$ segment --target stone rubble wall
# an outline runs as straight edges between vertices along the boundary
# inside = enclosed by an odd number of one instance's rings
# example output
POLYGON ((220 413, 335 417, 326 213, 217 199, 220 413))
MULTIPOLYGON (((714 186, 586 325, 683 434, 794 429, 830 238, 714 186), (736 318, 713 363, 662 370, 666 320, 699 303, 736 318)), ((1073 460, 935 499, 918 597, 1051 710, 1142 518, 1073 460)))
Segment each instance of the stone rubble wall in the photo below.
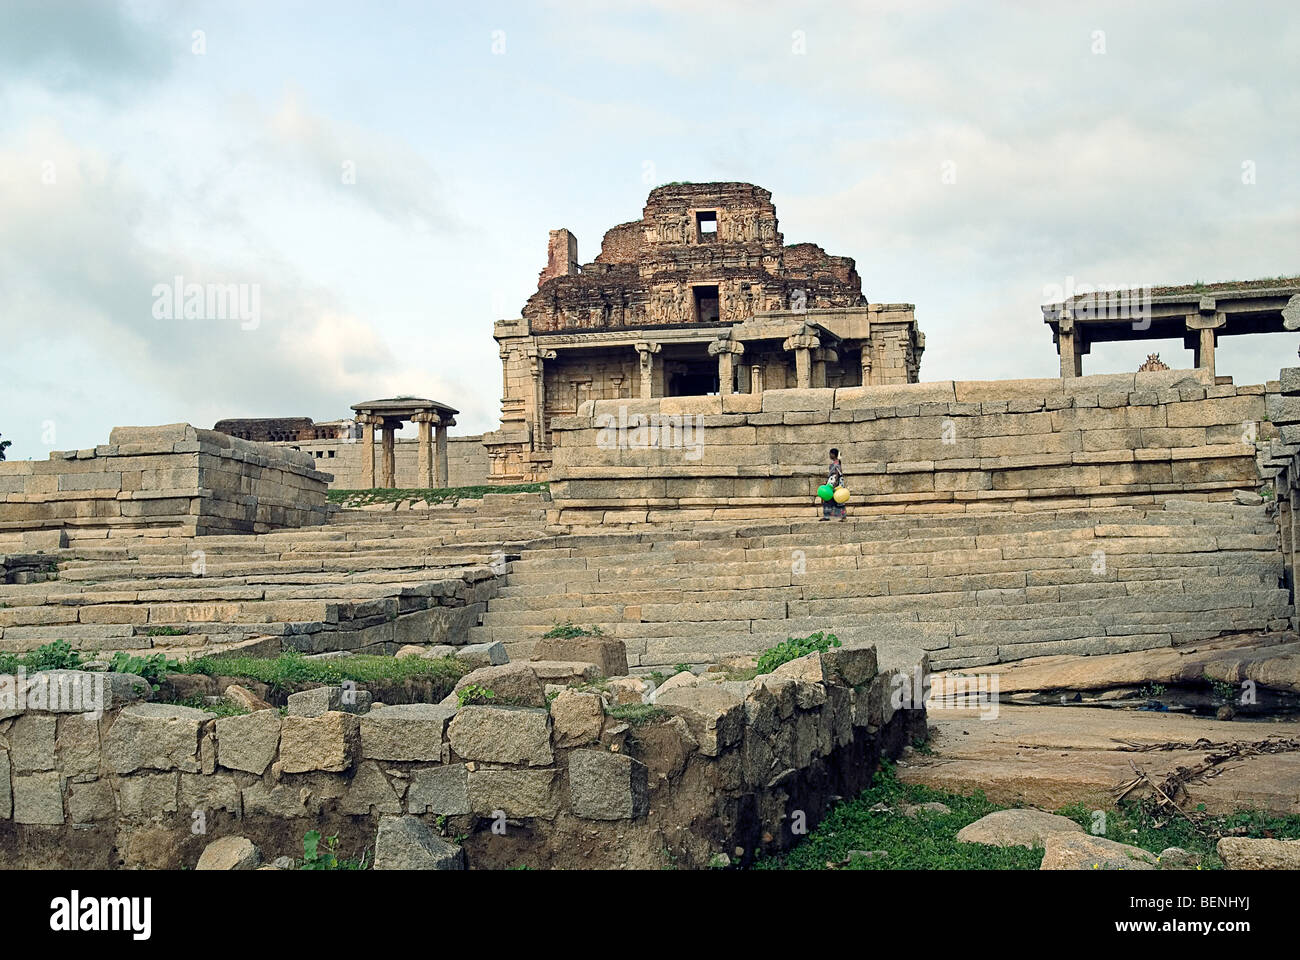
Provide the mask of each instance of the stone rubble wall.
POLYGON ((440 703, 377 707, 359 715, 328 707, 283 715, 274 708, 228 717, 185 706, 138 702, 138 687, 98 718, 43 709, 0 712, 0 868, 193 866, 204 846, 225 835, 248 836, 263 850, 301 856, 302 834, 311 829, 339 833, 346 851, 372 842, 381 816, 408 815, 463 838, 469 867, 704 867, 718 851, 743 861, 793 843, 792 820, 800 810, 811 829, 835 800, 865 788, 882 757, 894 757, 924 730, 924 711, 894 697, 901 675, 926 668, 923 662, 881 669, 873 645, 809 655, 748 682, 686 676, 658 691, 657 718, 633 725, 607 714, 598 687, 565 689, 549 701, 531 667, 513 664, 476 671, 501 691, 516 690, 523 705, 462 706, 452 696, 440 703))
POLYGON ((1038 380, 941 382, 808 390, 768 390, 761 394, 608 401, 585 404, 576 415, 553 419, 552 495, 561 523, 780 516, 807 510, 826 477, 827 449, 838 446, 856 510, 878 512, 926 510, 987 511, 1138 500, 1149 503, 1187 494, 1229 500, 1234 490, 1259 486, 1253 430, 1265 416, 1265 386, 1212 385, 1196 370, 1038 380), (652 445, 638 436, 630 419, 623 449, 608 420, 638 416, 702 416, 697 447, 673 440, 652 445))
POLYGON ((250 442, 183 423, 148 427, 114 427, 107 444, 84 450, 53 452, 47 461, 16 461, 0 463, 0 537, 27 532, 75 529, 79 539, 100 530, 104 536, 137 535, 142 531, 161 531, 177 536, 257 532, 325 523, 329 510, 325 494, 331 475, 318 471, 311 455, 268 444, 250 442))

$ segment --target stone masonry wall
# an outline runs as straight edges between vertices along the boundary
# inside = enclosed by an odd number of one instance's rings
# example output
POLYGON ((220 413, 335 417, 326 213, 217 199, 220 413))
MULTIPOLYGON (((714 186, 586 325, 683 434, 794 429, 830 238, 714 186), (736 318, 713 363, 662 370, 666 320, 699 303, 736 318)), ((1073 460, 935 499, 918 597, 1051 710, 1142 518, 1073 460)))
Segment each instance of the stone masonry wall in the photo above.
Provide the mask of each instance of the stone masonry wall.
POLYGON ((250 442, 183 423, 150 427, 115 427, 107 444, 88 449, 52 453, 47 461, 0 462, 0 535, 24 531, 70 529, 83 537, 94 531, 137 534, 141 530, 165 530, 174 536, 256 532, 324 523, 328 510, 325 493, 331 475, 318 471, 310 455, 269 444, 250 442))
POLYGON ((415 704, 344 713, 328 687, 291 705, 288 717, 273 708, 222 718, 197 708, 140 702, 147 692, 126 675, 110 675, 115 705, 98 717, 46 708, 0 712, 0 868, 193 866, 204 846, 225 835, 248 836, 264 850, 300 856, 302 836, 310 828, 339 833, 344 851, 372 843, 381 817, 409 816, 462 837, 468 867, 704 867, 718 851, 741 861, 791 844, 790 818, 800 810, 811 828, 835 800, 867 787, 881 757, 894 757, 924 729, 924 712, 894 694, 908 669, 878 669, 875 647, 866 645, 810 655, 748 682, 685 676, 659 690, 657 718, 632 726, 607 714, 598 689, 565 689, 548 701, 539 678, 525 664, 483 668, 466 678, 514 695, 515 705, 415 704))
POLYGON ((593 402, 575 415, 553 419, 552 497, 563 521, 619 509, 622 519, 680 518, 785 516, 810 508, 818 485, 825 482, 828 448, 838 447, 857 511, 935 510, 982 511, 1136 499, 1149 504, 1177 494, 1229 499, 1234 489, 1258 487, 1254 428, 1265 418, 1264 386, 1211 385, 1193 370, 1077 378, 979 382, 939 382, 809 390, 767 390, 764 394, 593 402), (639 429, 657 416, 660 430, 639 429), (682 417, 699 432, 683 434, 682 417))

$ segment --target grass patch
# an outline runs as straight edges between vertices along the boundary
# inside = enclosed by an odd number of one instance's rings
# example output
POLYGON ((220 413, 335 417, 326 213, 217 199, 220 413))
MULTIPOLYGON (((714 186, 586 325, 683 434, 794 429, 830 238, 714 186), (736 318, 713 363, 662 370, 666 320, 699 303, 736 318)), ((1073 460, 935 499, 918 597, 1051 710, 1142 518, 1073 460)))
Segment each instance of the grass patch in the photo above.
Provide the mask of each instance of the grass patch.
POLYGON ((789 638, 781 643, 765 650, 758 656, 756 666, 758 671, 755 675, 769 673, 785 663, 815 652, 824 653, 832 647, 840 647, 841 643, 834 634, 826 634, 819 632, 803 638, 789 638))
POLYGON ((571 621, 567 621, 563 624, 557 624, 542 635, 542 639, 571 639, 579 637, 599 637, 604 635, 603 631, 599 626, 583 627, 574 625, 571 621))
POLYGON ((459 487, 421 489, 417 488, 357 490, 332 489, 327 491, 327 500, 345 507, 355 507, 406 500, 421 500, 431 504, 465 500, 481 499, 487 493, 536 493, 545 491, 550 488, 546 482, 500 486, 488 485, 479 485, 459 487))
POLYGON ((658 722, 670 716, 667 711, 652 704, 632 704, 612 707, 607 712, 608 716, 617 720, 625 722, 634 727, 658 722))
MULTIPOLYGON (((956 841, 957 832, 970 823, 1007 806, 990 802, 981 791, 967 796, 899 782, 893 763, 882 762, 873 786, 852 800, 841 803, 798 845, 783 854, 759 858, 753 868, 800 870, 847 869, 881 870, 1008 869, 1037 870, 1041 865, 1043 849, 1002 848, 956 841), (952 812, 941 815, 923 811, 913 818, 901 814, 900 806, 931 801, 943 802, 952 812), (886 857, 848 859, 849 850, 887 851, 886 857), (880 803, 891 809, 871 810, 880 803)), ((1200 857, 1202 869, 1220 869, 1224 866, 1214 851, 1220 835, 1300 839, 1300 815, 1279 816, 1253 811, 1204 817, 1195 825, 1182 818, 1155 817, 1137 805, 1105 811, 1103 837, 1144 849, 1157 855, 1169 847, 1180 847, 1200 857)), ((1090 834, 1100 822, 1094 809, 1078 803, 1057 811, 1081 824, 1090 834)))
POLYGON ((196 695, 185 699, 173 701, 161 701, 176 705, 190 707, 214 713, 219 717, 239 716, 249 714, 249 710, 227 698, 223 698, 219 704, 209 704, 204 697, 196 695))
POLYGON ((201 657, 179 665, 178 672, 219 676, 244 677, 264 683, 276 690, 288 690, 302 683, 337 684, 347 680, 371 684, 400 684, 408 680, 430 680, 444 687, 442 696, 450 693, 455 684, 467 671, 465 663, 453 657, 434 659, 411 657, 398 658, 363 654, 333 659, 314 660, 297 653, 286 653, 276 658, 232 657, 201 657))

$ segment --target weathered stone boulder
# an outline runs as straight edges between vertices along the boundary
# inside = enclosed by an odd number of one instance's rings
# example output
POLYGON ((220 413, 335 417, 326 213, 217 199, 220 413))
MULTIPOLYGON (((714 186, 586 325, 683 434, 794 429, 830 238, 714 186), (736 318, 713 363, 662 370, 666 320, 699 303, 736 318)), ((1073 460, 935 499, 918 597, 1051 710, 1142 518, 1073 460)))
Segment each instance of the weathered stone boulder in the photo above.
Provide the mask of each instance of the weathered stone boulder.
POLYGON ((810 683, 824 683, 827 679, 823 664, 822 653, 814 652, 787 662, 777 667, 771 672, 771 676, 785 678, 803 680, 810 683))
POLYGON ((823 667, 830 678, 846 685, 855 687, 868 682, 876 675, 878 667, 878 658, 875 644, 862 642, 850 642, 839 648, 833 647, 822 654, 823 667))
POLYGON ((646 814, 649 808, 648 779, 648 768, 640 762, 624 755, 600 750, 575 750, 570 754, 569 777, 571 807, 575 815, 586 819, 605 820, 635 819, 646 814))
POLYGON ((665 693, 676 689, 697 686, 701 681, 696 675, 689 671, 680 671, 667 679, 649 694, 651 702, 657 703, 659 697, 665 693))
POLYGON ((383 816, 380 821, 376 842, 373 870, 464 870, 464 855, 462 849, 438 836, 418 818, 410 816, 383 816))
POLYGON ((286 716, 283 720, 281 735, 280 762, 284 773, 301 773, 313 771, 341 772, 350 768, 358 756, 360 747, 359 719, 355 716, 332 710, 318 717, 286 716))
POLYGON ((448 739, 454 752, 465 760, 544 766, 554 761, 550 739, 551 721, 549 711, 540 708, 507 706, 466 706, 458 711, 448 726, 448 739))
POLYGON ((341 685, 319 687, 293 694, 287 698, 288 716, 318 717, 328 712, 334 711, 355 714, 364 714, 371 708, 372 696, 369 692, 351 687, 344 689, 341 685))
POLYGON ((1217 852, 1228 869, 1265 870, 1300 870, 1300 840, 1287 840, 1263 838, 1223 837, 1217 844, 1217 852))
POLYGON ((580 746, 597 741, 600 737, 605 715, 600 695, 566 689, 560 692, 554 701, 550 704, 555 746, 560 747, 580 746))
MULTIPOLYGON (((600 670, 595 664, 582 661, 533 660, 528 664, 544 684, 574 685, 593 682, 601 678, 600 670)), ((625 680, 630 678, 617 678, 625 680)))
POLYGON ((1046 839, 1055 834, 1066 833, 1071 834, 1084 832, 1082 826, 1068 818, 1034 809, 1011 809, 994 812, 968 825, 958 832, 956 839, 963 842, 979 843, 1001 847, 1020 846, 1032 848, 1044 846, 1046 839))
POLYGON ((229 769, 262 775, 275 758, 279 744, 281 729, 281 718, 278 710, 262 710, 245 715, 220 718, 215 723, 218 765, 229 769))
POLYGON ((196 773, 201 769, 198 754, 200 728, 217 715, 206 711, 183 706, 142 703, 123 708, 103 742, 104 757, 110 768, 118 774, 127 774, 140 769, 175 770, 196 773))
POLYGON ((1159 868, 1156 855, 1140 848, 1082 832, 1053 832, 1046 835, 1044 855, 1040 870, 1154 870, 1159 868))
POLYGON ((258 697, 244 686, 237 684, 228 685, 223 693, 226 699, 251 712, 261 711, 274 709, 272 705, 258 697))
POLYGON ((454 706, 437 704, 408 704, 387 706, 363 715, 360 719, 362 755, 367 758, 395 761, 437 761, 441 759, 443 737, 448 722, 457 710, 454 706))
POLYGON ((235 836, 221 838, 207 845, 200 856, 195 869, 200 870, 254 870, 261 864, 261 857, 255 845, 247 838, 235 836))
POLYGON ((382 814, 399 814, 403 811, 400 798, 376 762, 364 761, 359 763, 356 771, 339 803, 339 809, 345 813, 364 816, 376 812, 382 814))
POLYGON ((644 703, 653 695, 650 685, 640 678, 629 676, 613 678, 605 687, 606 692, 615 705, 634 705, 644 703))
POLYGON ((657 691, 655 704, 670 713, 683 719, 700 746, 700 752, 707 756, 716 756, 724 748, 737 742, 742 735, 744 724, 744 700, 735 693, 716 684, 700 684, 693 686, 683 686, 664 691, 657 691))
POLYGON ((628 666, 625 643, 617 638, 600 636, 580 636, 569 638, 543 638, 537 641, 531 659, 535 661, 577 661, 595 664, 602 675, 607 677, 622 676, 628 674, 628 666))
POLYGON ((493 691, 493 703, 537 707, 546 707, 545 685, 531 665, 524 663, 509 663, 504 665, 479 668, 465 675, 457 682, 454 692, 458 692, 468 686, 472 685, 493 691))

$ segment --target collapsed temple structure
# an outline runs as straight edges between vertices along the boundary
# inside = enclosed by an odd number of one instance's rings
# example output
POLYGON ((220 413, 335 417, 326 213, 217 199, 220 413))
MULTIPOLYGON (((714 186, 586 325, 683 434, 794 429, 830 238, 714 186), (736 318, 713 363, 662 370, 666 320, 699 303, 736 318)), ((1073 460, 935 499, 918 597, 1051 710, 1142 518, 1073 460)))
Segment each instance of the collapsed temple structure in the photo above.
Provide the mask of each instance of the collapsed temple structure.
POLYGON ((566 229, 551 231, 546 268, 519 318, 497 322, 494 331, 504 368, 501 429, 484 436, 494 483, 546 480, 551 460, 550 419, 574 413, 588 400, 762 393, 770 389, 834 387, 917 382, 924 341, 910 304, 868 304, 853 258, 830 255, 813 243, 785 245, 769 190, 747 183, 673 183, 651 190, 641 218, 609 229, 594 262, 579 265, 576 237, 566 229))

